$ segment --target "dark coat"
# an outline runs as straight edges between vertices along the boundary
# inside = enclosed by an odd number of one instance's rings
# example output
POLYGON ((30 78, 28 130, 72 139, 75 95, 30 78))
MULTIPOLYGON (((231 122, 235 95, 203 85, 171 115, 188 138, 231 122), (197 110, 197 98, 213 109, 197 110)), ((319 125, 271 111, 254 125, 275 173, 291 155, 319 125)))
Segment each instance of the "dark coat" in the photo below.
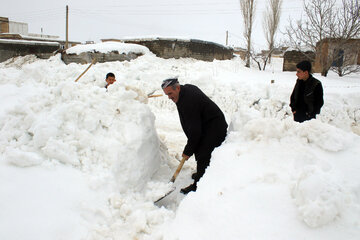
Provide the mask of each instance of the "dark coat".
POLYGON ((321 82, 317 79, 310 75, 306 81, 298 79, 296 83, 290 98, 290 105, 292 112, 296 111, 294 116, 294 120, 300 122, 314 118, 315 118, 316 114, 319 114, 322 107, 324 103, 323 98, 323 90, 321 82))
POLYGON ((187 84, 180 86, 180 90, 178 102, 176 104, 183 130, 188 139, 188 140, 183 152, 186 156, 191 156, 199 150, 200 143, 205 142, 203 138, 206 138, 207 145, 211 145, 213 147, 219 146, 226 136, 227 124, 223 113, 218 106, 197 87, 193 85, 187 84))

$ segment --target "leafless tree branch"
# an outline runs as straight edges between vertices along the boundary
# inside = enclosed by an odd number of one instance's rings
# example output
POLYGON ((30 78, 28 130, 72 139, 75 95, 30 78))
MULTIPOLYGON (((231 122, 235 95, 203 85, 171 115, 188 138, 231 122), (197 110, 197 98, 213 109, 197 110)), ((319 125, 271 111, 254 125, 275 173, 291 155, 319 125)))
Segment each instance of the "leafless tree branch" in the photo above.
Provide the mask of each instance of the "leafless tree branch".
POLYGON ((335 6, 336 0, 303 0, 305 14, 305 18, 294 22, 289 19, 290 23, 286 30, 286 34, 291 45, 298 50, 303 52, 304 48, 311 51, 316 52, 321 55, 322 49, 316 44, 326 39, 334 46, 332 52, 328 52, 327 58, 320 57, 320 63, 323 69, 322 73, 323 77, 327 75, 329 69, 336 70, 337 73, 342 76, 350 72, 356 71, 357 67, 350 67, 350 65, 354 65, 354 61, 345 59, 343 53, 346 53, 350 50, 347 48, 359 47, 355 45, 348 44, 349 40, 360 36, 360 11, 359 0, 342 0, 342 4, 340 8, 335 6))
POLYGON ((263 28, 265 36, 268 46, 268 53, 270 53, 266 59, 266 62, 264 62, 264 66, 263 70, 265 70, 267 59, 270 63, 271 61, 271 53, 274 51, 275 37, 277 31, 279 26, 281 11, 282 0, 268 0, 268 11, 265 11, 263 15, 263 28))
POLYGON ((250 67, 250 63, 251 45, 251 39, 253 23, 255 18, 255 14, 256 4, 255 0, 239 0, 240 2, 240 7, 243 18, 244 29, 244 33, 243 34, 246 41, 247 46, 246 61, 246 67, 250 67))

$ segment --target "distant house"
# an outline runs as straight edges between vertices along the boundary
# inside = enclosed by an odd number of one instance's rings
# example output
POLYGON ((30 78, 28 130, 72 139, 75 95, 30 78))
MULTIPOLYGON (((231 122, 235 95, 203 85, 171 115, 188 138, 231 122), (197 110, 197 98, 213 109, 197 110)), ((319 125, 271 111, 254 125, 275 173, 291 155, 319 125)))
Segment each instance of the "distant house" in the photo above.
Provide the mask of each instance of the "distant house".
MULTIPOLYGON (((280 47, 278 48, 274 48, 271 54, 272 57, 278 58, 282 58, 285 52, 287 51, 288 47, 280 47)), ((262 56, 267 56, 269 52, 269 50, 262 50, 261 53, 262 56)))
MULTIPOLYGON (((59 50, 64 49, 65 44, 65 40, 60 40, 58 36, 54 36, 41 34, 34 34, 28 32, 28 24, 20 22, 9 21, 9 19, 5 17, 0 17, 0 62, 6 61, 7 59, 18 56, 24 56, 29 54, 33 54, 37 56, 37 57, 46 58, 50 57, 54 52, 59 50)), ((69 46, 73 46, 81 42, 69 42, 69 46)))
POLYGON ((19 22, 9 21, 9 19, 5 17, 0 17, 0 33, 16 33, 26 35, 28 34, 28 24, 26 23, 19 22))
POLYGON ((314 66, 315 53, 311 51, 308 50, 300 51, 293 49, 289 49, 284 53, 283 58, 283 71, 296 71, 296 65, 300 62, 305 60, 310 61, 314 66))
POLYGON ((301 61, 306 60, 310 61, 313 66, 313 72, 318 73, 322 73, 328 70, 332 66, 342 66, 343 64, 350 65, 360 65, 360 39, 338 40, 340 39, 324 39, 316 44, 316 53, 305 49, 303 51, 299 51, 294 49, 290 49, 284 54, 283 71, 296 71, 296 64, 301 61))
POLYGON ((234 47, 233 49, 233 53, 239 55, 242 60, 245 60, 246 55, 247 51, 246 49, 239 47, 234 47))
POLYGON ((323 72, 325 69, 324 68, 332 66, 342 66, 343 64, 348 65, 360 65, 360 39, 348 39, 350 40, 333 39, 327 38, 317 43, 317 48, 314 69, 315 72, 323 72))
MULTIPOLYGON (((282 58, 288 47, 278 47, 280 48, 275 48, 272 52, 271 57, 274 58, 282 58)), ((233 47, 233 53, 239 55, 242 60, 245 60, 247 52, 247 49, 239 47, 233 47)), ((256 54, 255 57, 256 58, 261 58, 266 57, 268 56, 269 50, 261 50, 261 52, 256 54)))
MULTIPOLYGON (((29 33, 28 30, 28 24, 26 23, 19 22, 9 21, 9 19, 5 17, 0 17, 0 39, 14 39, 21 40, 36 41, 57 42, 60 44, 60 48, 64 49, 65 44, 65 40, 63 40, 59 39, 59 36, 40 34, 29 33)), ((74 46, 78 44, 81 44, 81 42, 77 42, 71 41, 69 43, 69 47, 74 46)))

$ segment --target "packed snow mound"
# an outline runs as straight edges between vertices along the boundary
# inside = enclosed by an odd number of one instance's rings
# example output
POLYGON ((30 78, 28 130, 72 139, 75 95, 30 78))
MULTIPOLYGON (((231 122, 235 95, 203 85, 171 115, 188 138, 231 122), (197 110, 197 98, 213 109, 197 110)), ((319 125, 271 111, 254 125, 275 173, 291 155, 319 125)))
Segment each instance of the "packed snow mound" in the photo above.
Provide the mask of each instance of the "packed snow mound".
MULTIPOLYGON (((203 62, 190 59, 161 59, 149 53, 131 61, 94 64, 78 82, 73 82, 86 67, 79 64, 65 65, 58 55, 47 60, 42 60, 26 57, 0 64, 0 94, 3 99, 0 111, 0 188, 1 192, 0 205, 5 207, 0 219, 5 231, 0 231, 0 239, 23 239, 27 236, 35 236, 39 239, 113 239, 288 239, 331 240, 346 239, 357 240, 360 232, 360 161, 360 141, 356 131, 360 118, 358 76, 341 78, 335 76, 319 77, 324 87, 325 105, 316 119, 300 124, 293 121, 288 101, 297 76, 292 72, 282 72, 280 63, 275 73, 245 68, 241 60, 203 62), (190 184, 196 164, 193 158, 186 162, 175 183, 177 190, 166 206, 159 208, 152 203, 172 187, 168 182, 175 170, 186 140, 179 121, 175 104, 165 97, 149 98, 147 105, 143 104, 145 95, 163 93, 160 87, 162 79, 178 75, 181 84, 191 83, 199 86, 223 111, 230 126, 226 141, 212 153, 211 163, 198 185, 198 190, 185 196, 179 193, 179 189, 190 184), (114 72, 118 80, 105 91, 104 77, 109 71, 114 72), (154 124, 161 140, 157 140, 154 124), (272 78, 276 80, 274 84, 269 83, 272 78), (156 173, 148 179, 156 167, 156 173)), ((275 58, 272 64, 280 60, 275 58)))
MULTIPOLYGON (((302 223, 310 228, 317 229, 315 238, 314 232, 306 231, 300 232, 296 228, 288 229, 288 233, 280 234, 288 239, 292 239, 296 237, 304 239, 320 239, 327 235, 327 231, 335 224, 343 226, 353 226, 355 234, 359 228, 359 223, 356 219, 360 216, 359 182, 354 180, 360 167, 360 163, 355 163, 346 157, 349 152, 358 152, 360 145, 358 136, 350 132, 345 132, 318 120, 313 120, 303 124, 294 123, 291 119, 283 121, 275 119, 251 119, 251 114, 248 114, 238 121, 246 124, 237 131, 230 131, 225 142, 213 152, 210 166, 199 183, 196 193, 189 193, 179 206, 176 217, 169 225, 165 232, 165 239, 242 239, 250 234, 255 239, 276 239, 283 226, 293 226, 302 223), (181 222, 184 226, 180 231, 177 227, 181 222), (208 226, 206 231, 202 230, 201 226, 208 226), (239 226, 247 231, 236 230, 239 226), (219 232, 217 226, 221 226, 223 231, 219 232), (266 225, 271 224, 271 228, 261 227, 266 225)), ((350 228, 344 227, 344 230, 340 230, 330 239, 338 239, 346 232, 352 232, 350 228)), ((350 235, 351 240, 356 235, 350 235)))
POLYGON ((297 181, 294 185, 292 191, 292 195, 298 208, 298 211, 301 217, 306 224, 311 227, 320 227, 329 224, 342 216, 348 207, 354 204, 355 196, 350 189, 345 188, 343 184, 339 184, 339 179, 335 176, 333 171, 325 170, 315 166, 308 166, 302 170, 299 174, 297 181))
POLYGON ((76 54, 78 55, 84 52, 97 52, 106 53, 114 51, 116 51, 120 54, 125 53, 123 54, 127 54, 131 52, 134 53, 140 53, 144 55, 145 54, 150 53, 149 49, 146 47, 138 44, 134 44, 117 42, 113 42, 109 41, 110 42, 104 42, 92 44, 81 45, 77 45, 66 50, 67 55, 68 54, 76 54))
POLYGON ((128 91, 120 84, 113 87, 117 91, 107 92, 105 88, 94 86, 90 87, 85 85, 72 82, 63 82, 29 98, 26 105, 19 105, 8 113, 5 117, 0 120, 0 152, 4 153, 4 159, 9 163, 19 167, 27 167, 40 164, 45 160, 58 162, 84 168, 90 168, 97 165, 105 165, 111 168, 115 175, 120 192, 129 189, 142 189, 147 182, 158 168, 160 163, 159 142, 154 125, 154 116, 148 106, 134 99, 138 96, 134 91, 128 91))

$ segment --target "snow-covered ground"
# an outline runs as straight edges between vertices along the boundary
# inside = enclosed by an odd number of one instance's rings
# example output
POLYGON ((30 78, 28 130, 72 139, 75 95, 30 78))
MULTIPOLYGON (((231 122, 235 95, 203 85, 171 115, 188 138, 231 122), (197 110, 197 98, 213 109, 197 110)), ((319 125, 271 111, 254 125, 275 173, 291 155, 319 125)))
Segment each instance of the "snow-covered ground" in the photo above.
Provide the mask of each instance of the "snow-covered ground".
POLYGON ((296 79, 295 72, 282 72, 282 59, 275 59, 266 72, 244 68, 240 58, 226 61, 203 62, 191 59, 161 59, 144 50, 145 55, 129 62, 110 62, 94 65, 77 83, 73 82, 88 66, 77 64, 64 65, 59 54, 47 60, 39 60, 32 56, 16 58, 0 64, 0 238, 9 240, 26 239, 42 240, 55 239, 77 240, 82 239, 215 239, 290 239, 294 240, 307 239, 339 239, 356 240, 360 238, 360 85, 359 74, 340 78, 331 73, 327 78, 315 75, 323 83, 325 104, 318 119, 299 124, 293 121, 289 107, 289 98, 296 79), (164 96, 146 99, 146 94, 161 94, 160 84, 164 78, 178 76, 181 84, 190 83, 199 86, 224 112, 230 126, 226 141, 213 152, 210 166, 198 186, 198 190, 185 196, 179 193, 179 189, 191 183, 190 175, 196 169, 193 157, 186 162, 175 183, 177 190, 157 206, 153 202, 173 187, 168 183, 178 164, 186 139, 182 131, 175 105, 164 96), (106 90, 104 79, 107 72, 115 72, 117 81, 106 90))

